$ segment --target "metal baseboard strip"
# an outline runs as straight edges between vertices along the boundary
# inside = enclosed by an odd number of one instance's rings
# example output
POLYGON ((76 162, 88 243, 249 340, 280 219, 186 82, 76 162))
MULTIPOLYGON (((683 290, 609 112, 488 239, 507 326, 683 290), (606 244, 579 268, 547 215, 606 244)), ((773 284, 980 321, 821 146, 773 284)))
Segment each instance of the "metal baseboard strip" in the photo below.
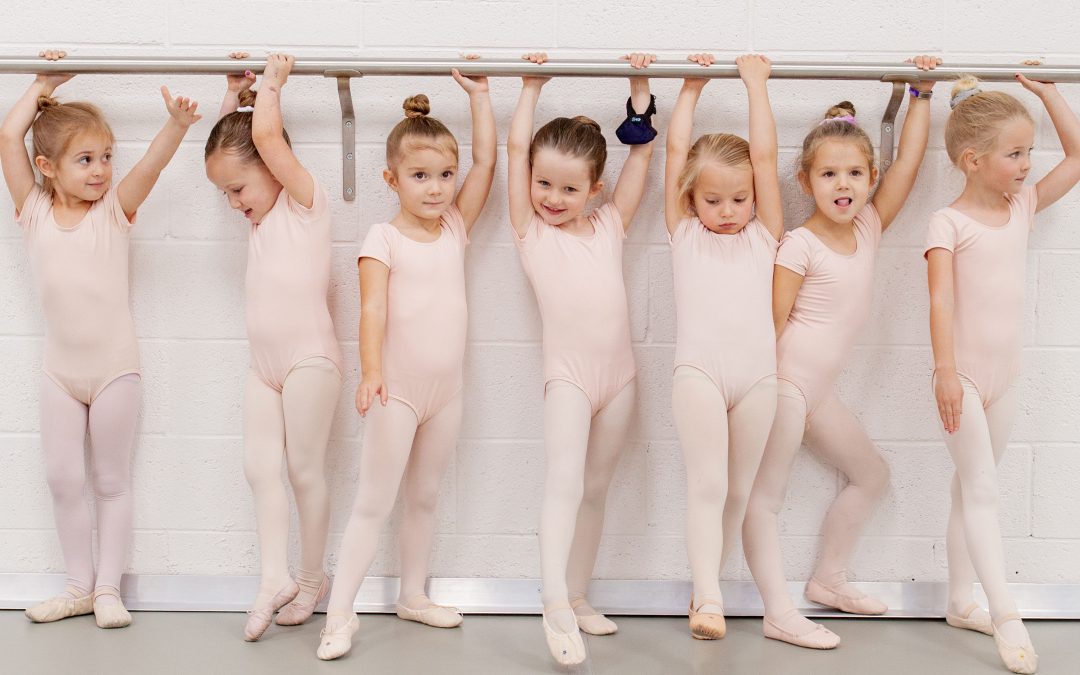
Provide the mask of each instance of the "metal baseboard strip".
MULTIPOLYGON (((121 589, 127 608, 140 611, 243 611, 249 608, 259 585, 255 576, 171 575, 125 575, 121 589)), ((535 579, 431 578, 428 591, 435 602, 456 606, 468 614, 540 614, 539 581, 535 579)), ((662 580, 595 580, 590 587, 590 602, 600 610, 611 615, 686 616, 691 587, 688 581, 662 580)), ((855 582, 856 587, 885 601, 891 609, 884 618, 942 618, 946 601, 945 582, 855 582)), ((1080 619, 1080 584, 1009 584, 1023 617, 1041 619, 1080 619)), ((0 573, 0 609, 23 609, 61 591, 65 581, 64 575, 0 573)), ((393 613, 398 589, 398 578, 370 577, 365 582, 353 605, 358 612, 393 613)), ((762 605, 755 585, 747 581, 721 581, 727 616, 762 616, 762 605)), ((854 616, 815 605, 804 599, 802 582, 789 582, 789 590, 801 612, 811 616, 852 618, 854 616)), ((976 599, 986 602, 980 588, 976 587, 976 599)))

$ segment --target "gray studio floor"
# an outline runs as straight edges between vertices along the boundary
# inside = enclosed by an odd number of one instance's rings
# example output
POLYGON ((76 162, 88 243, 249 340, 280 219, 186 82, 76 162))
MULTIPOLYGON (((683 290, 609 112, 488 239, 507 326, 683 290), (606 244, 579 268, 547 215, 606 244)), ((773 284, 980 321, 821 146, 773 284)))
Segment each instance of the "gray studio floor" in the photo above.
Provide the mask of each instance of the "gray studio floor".
MULTIPOLYGON (((43 625, 31 624, 20 611, 0 611, 0 672, 9 675, 64 674, 168 674, 271 673, 460 674, 574 673, 604 675, 670 675, 697 673, 732 675, 966 675, 1007 673, 998 660, 991 637, 947 627, 942 620, 825 620, 825 624, 845 639, 841 647, 828 653, 805 650, 762 638, 759 619, 732 619, 725 640, 708 642, 691 639, 682 618, 618 618, 619 634, 608 637, 586 637, 591 659, 576 669, 558 669, 547 654, 538 617, 469 615, 462 629, 440 630, 400 620, 392 615, 363 615, 352 654, 336 662, 321 663, 314 656, 323 619, 321 614, 305 625, 293 628, 272 627, 260 642, 251 644, 242 641, 243 613, 135 613, 132 627, 107 631, 96 628, 91 615, 43 625)), ((1040 656, 1040 673, 1047 675, 1080 675, 1080 621, 1030 621, 1029 627, 1040 656)))

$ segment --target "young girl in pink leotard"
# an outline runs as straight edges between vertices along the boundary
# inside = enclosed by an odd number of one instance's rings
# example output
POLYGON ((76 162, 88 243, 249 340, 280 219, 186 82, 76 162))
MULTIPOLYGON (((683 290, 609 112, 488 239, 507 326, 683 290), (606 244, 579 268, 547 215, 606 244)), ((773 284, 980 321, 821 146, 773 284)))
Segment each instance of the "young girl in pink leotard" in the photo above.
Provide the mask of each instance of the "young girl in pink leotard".
POLYGON ((1019 402, 1014 384, 1019 368, 1028 233, 1034 227, 1033 215, 1058 200, 1080 180, 1080 122, 1052 83, 1035 82, 1017 74, 1020 84, 1039 97, 1057 130, 1066 157, 1035 185, 1024 185, 1031 167, 1034 126, 1029 112, 1019 100, 1001 91, 981 91, 975 78, 964 78, 954 86, 951 113, 945 131, 946 149, 951 161, 966 175, 964 190, 954 203, 932 215, 925 246, 931 301, 930 323, 935 365, 933 383, 946 444, 957 468, 951 484, 952 505, 946 539, 949 576, 949 597, 946 617, 948 624, 993 635, 1002 661, 1015 673, 1035 673, 1037 657, 1007 589, 996 502, 996 467, 1005 449, 1019 402), (973 584, 978 578, 989 600, 989 613, 974 602, 973 584))
MULTIPOLYGON (((840 643, 837 635, 800 615, 787 592, 777 522, 794 458, 801 442, 846 476, 848 482, 833 502, 824 521, 821 556, 805 591, 808 600, 856 614, 882 614, 888 609, 881 601, 864 595, 848 583, 846 570, 860 532, 888 486, 889 470, 883 458, 856 419, 833 391, 835 381, 869 311, 875 259, 882 234, 900 211, 914 183, 927 145, 929 126, 929 97, 934 82, 915 82, 895 161, 871 198, 870 192, 877 178, 873 147, 867 135, 856 123, 854 106, 846 101, 833 108, 805 139, 797 170, 801 187, 813 197, 816 209, 803 226, 786 233, 778 252, 773 281, 773 312, 777 335, 778 397, 775 418, 752 490, 743 532, 746 558, 764 602, 764 636, 804 647, 830 649, 840 643)), ((939 60, 920 56, 915 64, 922 69, 934 68, 939 60)))
MULTIPOLYGON (((722 639, 726 630, 718 576, 741 528, 749 494, 772 423, 777 401, 775 338, 771 312, 773 266, 784 224, 777 167, 777 138, 766 87, 771 62, 763 56, 746 55, 736 61, 748 93, 750 112, 750 143, 732 134, 706 134, 690 145, 694 109, 707 79, 685 79, 668 128, 665 185, 666 224, 672 248, 678 330, 672 399, 673 415, 686 463, 688 494, 686 542, 694 584, 689 610, 691 634, 698 639, 722 639)), ((712 55, 700 54, 689 57, 704 67, 713 63, 712 55)))
MULTIPOLYGON (((586 215, 587 200, 599 194, 607 144, 596 123, 586 118, 556 118, 532 135, 533 115, 545 77, 526 77, 510 129, 507 146, 510 218, 521 260, 536 295, 543 322, 545 450, 547 464, 540 530, 543 624, 550 652, 561 665, 580 663, 587 657, 579 629, 598 636, 616 632, 616 625, 587 604, 586 593, 600 543, 606 493, 618 461, 635 402, 635 365, 631 345, 626 294, 622 276, 622 242, 642 197, 653 143, 632 145, 610 201, 586 215)), ((636 113, 648 110, 651 100, 647 78, 631 77, 631 103, 636 113)), ((644 68, 655 59, 652 55, 634 54, 627 57, 634 68, 644 68)), ((524 58, 543 64, 547 55, 531 53, 524 58)))
POLYGON ((270 54, 257 98, 250 89, 253 76, 231 76, 219 119, 206 142, 205 154, 206 176, 224 193, 233 208, 242 211, 250 223, 246 282, 246 320, 252 365, 246 381, 244 397, 244 472, 252 490, 258 532, 261 569, 260 589, 244 628, 245 640, 258 641, 275 616, 279 626, 303 624, 330 588, 323 566, 329 519, 329 499, 324 469, 326 448, 341 384, 342 358, 327 303, 330 277, 331 251, 329 196, 293 154, 281 122, 280 95, 294 61, 290 55, 270 54), (300 558, 295 581, 288 572, 289 502, 280 476, 284 459, 298 508, 300 531, 300 558))
MULTIPOLYGON (((114 186, 112 162, 113 133, 99 110, 89 103, 59 103, 51 97, 56 87, 70 79, 71 75, 42 74, 33 83, 8 114, 0 128, 0 162, 29 251, 47 323, 41 394, 41 435, 47 475, 67 576, 64 592, 25 611, 31 621, 46 622, 94 612, 97 625, 106 629, 128 625, 132 619, 120 600, 119 588, 132 528, 132 499, 129 467, 141 399, 138 347, 129 305, 128 258, 130 232, 138 210, 193 123, 200 119, 195 101, 171 97, 164 86, 161 90, 170 117, 141 160, 114 186), (85 485, 84 442, 89 430, 100 560, 95 578, 92 549, 93 526, 84 496, 85 485), (33 128, 33 159, 27 155, 23 138, 33 128), (34 167, 42 174, 42 185, 36 182, 34 167)), ((66 54, 51 50, 41 55, 53 61, 66 54)))
POLYGON ((335 578, 317 656, 329 661, 347 653, 359 624, 352 605, 375 555, 381 530, 403 485, 403 519, 399 532, 401 569, 397 616, 435 627, 452 628, 463 622, 458 610, 433 603, 425 590, 434 535, 438 489, 457 442, 463 406, 462 376, 467 324, 464 257, 469 235, 488 198, 496 161, 496 130, 485 77, 465 78, 455 69, 452 76, 469 95, 472 114, 472 166, 456 195, 459 160, 457 141, 448 128, 432 117, 427 96, 413 96, 404 101, 405 116, 387 136, 385 182, 399 196, 400 210, 389 222, 373 224, 364 241, 358 261, 361 300, 360 349, 362 379, 356 394, 356 410, 366 417, 359 480, 354 507, 342 539, 335 578))

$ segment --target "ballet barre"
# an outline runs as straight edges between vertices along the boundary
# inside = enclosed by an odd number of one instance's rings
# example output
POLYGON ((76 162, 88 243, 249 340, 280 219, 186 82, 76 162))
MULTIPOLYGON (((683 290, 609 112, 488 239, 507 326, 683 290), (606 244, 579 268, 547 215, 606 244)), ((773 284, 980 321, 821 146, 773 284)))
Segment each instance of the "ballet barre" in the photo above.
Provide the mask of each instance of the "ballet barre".
MULTIPOLYGON (((464 75, 499 77, 543 76, 566 77, 622 77, 645 75, 651 78, 688 78, 731 79, 739 77, 735 62, 721 62, 705 67, 682 60, 661 60, 650 65, 647 70, 634 70, 628 63, 613 59, 551 59, 542 64, 533 64, 520 59, 502 58, 468 60, 460 58, 373 58, 316 56, 298 58, 290 75, 312 75, 335 79, 341 112, 343 197, 347 202, 355 200, 355 118, 351 87, 352 78, 379 76, 447 76, 455 67, 464 75)), ((880 124, 880 172, 886 172, 894 160, 895 120, 908 84, 920 80, 952 80, 966 73, 986 81, 1012 81, 1017 72, 1034 79, 1064 83, 1080 82, 1080 66, 985 64, 951 64, 938 66, 934 71, 921 71, 911 64, 895 62, 773 62, 770 79, 880 81, 891 85, 891 95, 880 124)), ((0 56, 0 72, 8 74, 54 72, 85 74, 225 74, 250 70, 257 74, 263 71, 266 61, 260 58, 232 59, 224 57, 112 56, 69 56, 60 61, 47 61, 35 56, 0 56)))

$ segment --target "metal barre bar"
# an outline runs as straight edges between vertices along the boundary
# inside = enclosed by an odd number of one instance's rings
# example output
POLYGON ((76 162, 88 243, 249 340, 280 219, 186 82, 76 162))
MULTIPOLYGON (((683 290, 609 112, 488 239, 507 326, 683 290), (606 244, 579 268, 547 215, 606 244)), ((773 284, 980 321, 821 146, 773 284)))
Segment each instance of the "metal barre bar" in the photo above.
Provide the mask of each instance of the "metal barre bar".
MULTIPOLYGON (((624 77, 634 74, 647 74, 651 78, 683 78, 687 77, 738 78, 734 63, 718 63, 706 68, 683 61, 656 61, 644 72, 616 60, 596 60, 552 59, 541 66, 517 59, 395 58, 319 57, 298 57, 291 74, 327 76, 443 76, 456 67, 464 74, 515 77, 526 75, 574 77, 624 77)), ((770 78, 778 79, 901 81, 918 79, 951 80, 962 74, 973 74, 986 81, 1012 81, 1017 72, 1029 77, 1058 82, 1080 82, 1080 66, 1037 66, 997 64, 945 64, 930 72, 920 72, 912 65, 895 62, 854 63, 849 62, 774 62, 770 78)), ((265 60, 252 58, 239 60, 225 58, 136 56, 130 57, 91 56, 69 56, 60 61, 50 62, 37 57, 17 56, 0 56, 0 74, 54 72, 101 74, 133 73, 218 74, 250 70, 259 74, 265 66, 265 60)))

